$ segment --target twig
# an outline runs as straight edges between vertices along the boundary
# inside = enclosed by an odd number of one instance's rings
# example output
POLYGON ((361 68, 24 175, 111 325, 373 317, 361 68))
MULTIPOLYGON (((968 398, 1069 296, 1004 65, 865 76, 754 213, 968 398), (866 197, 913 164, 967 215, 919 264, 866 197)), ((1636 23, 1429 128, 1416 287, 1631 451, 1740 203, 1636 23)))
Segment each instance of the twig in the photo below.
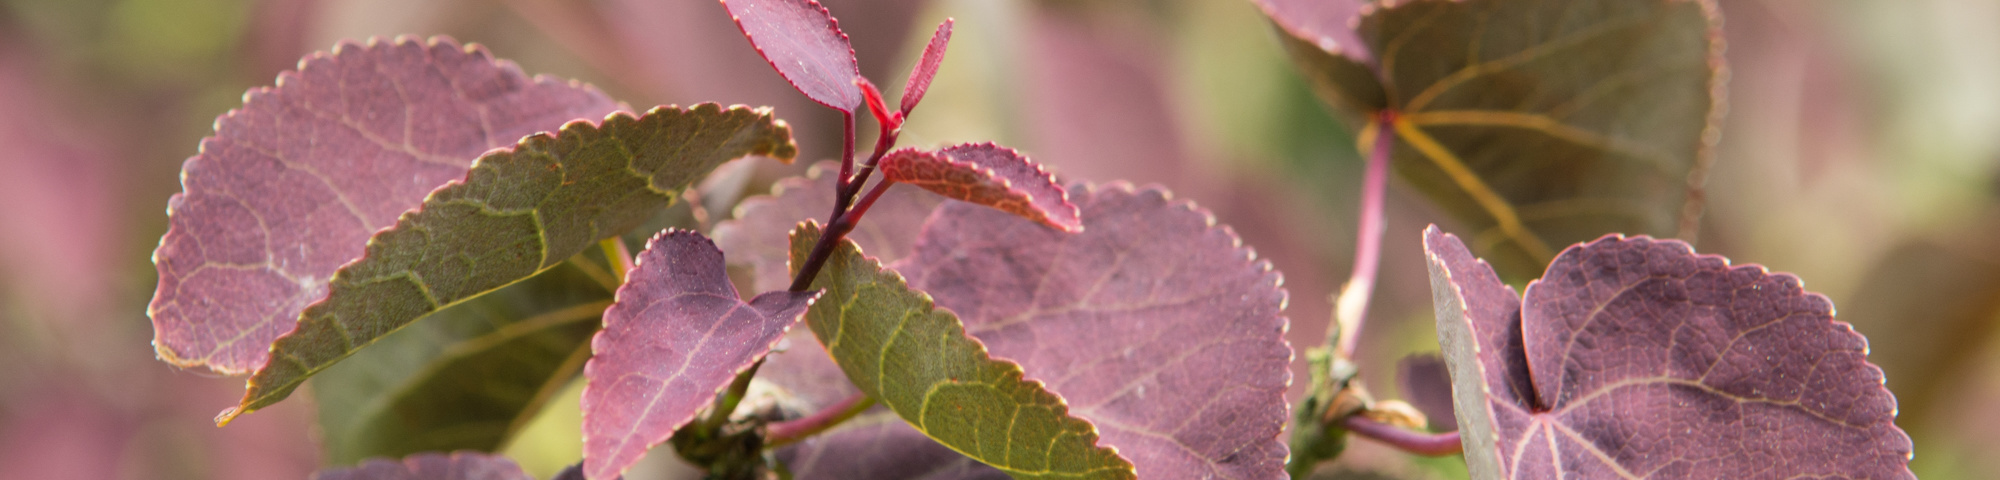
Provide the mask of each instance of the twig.
POLYGON ((771 449, 791 444, 820 433, 853 417, 873 406, 875 401, 866 395, 858 393, 852 396, 811 415, 796 419, 769 424, 766 429, 764 448, 771 449))
POLYGON ((1375 440, 1413 454, 1427 456, 1444 456, 1462 453, 1463 446, 1458 432, 1439 433, 1435 434, 1409 430, 1379 422, 1362 415, 1351 415, 1344 418, 1342 422, 1344 427, 1357 435, 1375 440))

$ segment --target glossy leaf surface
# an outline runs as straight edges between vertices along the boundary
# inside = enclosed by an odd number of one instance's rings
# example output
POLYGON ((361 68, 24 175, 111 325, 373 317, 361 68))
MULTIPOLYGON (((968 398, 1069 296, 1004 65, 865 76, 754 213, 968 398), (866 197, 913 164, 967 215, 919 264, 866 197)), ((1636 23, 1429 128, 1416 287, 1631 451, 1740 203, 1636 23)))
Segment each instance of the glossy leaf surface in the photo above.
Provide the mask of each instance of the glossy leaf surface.
POLYGON ((862 100, 862 93, 855 81, 861 78, 854 52, 846 34, 839 29, 838 23, 820 3, 814 0, 723 0, 723 4, 744 34, 762 56, 793 86, 816 102, 844 112, 854 112, 862 100))
MULTIPOLYGON (((1702 208, 1702 189, 1717 132, 1722 78, 1720 23, 1712 0, 1470 0, 1397 2, 1371 9, 1358 18, 1358 35, 1374 57, 1372 65, 1321 52, 1297 56, 1321 87, 1358 118, 1386 108, 1397 114, 1388 126, 1397 134, 1394 162, 1397 171, 1475 231, 1472 241, 1506 278, 1524 280, 1538 276, 1558 247, 1616 231, 1664 236, 1691 235, 1702 208), (1360 71, 1373 71, 1373 79, 1359 77, 1360 71)), ((1277 18, 1281 26, 1298 19, 1277 18)))
POLYGON ((722 252, 708 239, 691 231, 669 230, 653 237, 617 295, 617 301, 604 314, 604 329, 592 342, 593 355, 585 369, 587 383, 582 400, 585 438, 584 471, 589 479, 615 479, 653 447, 663 442, 704 407, 741 372, 762 358, 802 315, 820 293, 779 291, 762 294, 745 303, 729 280, 722 252))
POLYGON ((906 82, 899 105, 901 113, 906 116, 918 105, 932 82, 944 58, 944 54, 951 38, 954 20, 947 17, 937 28, 906 82))
MULTIPOLYGON (((842 240, 813 284, 827 293, 806 316, 814 333, 835 357, 843 371, 860 389, 933 438, 959 452, 999 468, 1018 478, 1134 478, 1131 464, 1109 448, 1097 445, 1097 432, 1090 423, 1071 416, 1063 399, 1045 389, 1040 382, 1025 379, 1018 364, 990 357, 982 343, 967 335, 959 320, 948 311, 935 309, 928 295, 910 289, 899 275, 862 254, 852 241, 842 240)), ((792 263, 802 263, 821 234, 816 224, 808 223, 793 234, 792 263)))
MULTIPOLYGON (((789 234, 801 221, 817 218, 824 223, 833 206, 835 180, 839 167, 838 162, 821 162, 808 170, 806 176, 783 179, 776 183, 770 194, 747 199, 736 208, 735 218, 718 224, 713 233, 715 242, 727 253, 730 266, 750 268, 758 291, 772 291, 787 289, 793 280, 788 265, 791 247, 789 234)), ((891 262, 902 258, 911 251, 924 223, 934 208, 946 200, 933 194, 910 188, 892 188, 883 194, 847 237, 880 261, 891 262)))
POLYGON ((304 311, 299 327, 273 344, 274 360, 252 378, 242 406, 224 414, 222 420, 279 401, 306 378, 378 338, 425 315, 535 274, 595 245, 598 240, 628 231, 676 198, 680 191, 723 162, 752 154, 788 158, 795 154, 787 127, 764 110, 703 104, 691 109, 659 107, 638 118, 622 113, 607 117, 602 124, 574 121, 557 133, 529 136, 513 149, 492 152, 479 159, 464 179, 439 188, 418 207, 369 240, 366 256, 341 269, 330 282, 327 298, 304 311))
POLYGON ((246 374, 267 364, 271 341, 295 328, 301 310, 325 297, 336 270, 361 256, 372 233, 395 224, 399 215, 420 204, 434 188, 464 176, 473 159, 489 149, 508 146, 527 135, 556 128, 575 118, 599 118, 618 107, 601 93, 577 83, 528 77, 511 63, 495 60, 484 49, 441 38, 424 41, 408 37, 392 42, 348 43, 303 59, 298 70, 279 75, 277 87, 256 88, 245 95, 244 106, 217 119, 215 135, 201 141, 200 153, 186 161, 182 174, 184 191, 169 200, 169 230, 153 255, 161 279, 149 310, 156 333, 154 344, 160 358, 181 367, 203 366, 227 374, 246 374))
POLYGON ((988 143, 958 145, 934 152, 912 149, 897 150, 880 159, 881 169, 886 179, 917 186, 946 197, 998 209, 1063 231, 1076 232, 1083 228, 1078 218, 1077 207, 1069 202, 1067 192, 1040 166, 1015 150, 988 143))
POLYGON ((401 460, 379 459, 372 460, 356 467, 324 470, 312 475, 312 480, 535 480, 513 461, 502 456, 481 454, 473 452, 455 452, 448 455, 440 453, 427 453, 409 456, 401 460))
POLYGON ((1612 235, 1564 250, 1543 278, 1529 285, 1524 302, 1456 239, 1433 228, 1426 232, 1440 337, 1453 377, 1458 416, 1469 468, 1477 479, 1581 477, 1601 478, 1909 478, 1910 438, 1894 425, 1895 399, 1884 387, 1880 370, 1866 362, 1867 342, 1844 323, 1832 321, 1832 305, 1823 296, 1804 291, 1795 276, 1768 273, 1756 265, 1731 266, 1721 256, 1697 255, 1684 242, 1612 235))
POLYGON ((385 337, 372 346, 314 376, 312 382, 326 464, 348 465, 369 457, 400 457, 426 451, 472 450, 494 452, 514 436, 579 372, 588 356, 587 343, 600 324, 599 317, 609 305, 614 281, 601 263, 578 258, 517 284, 434 313, 430 318, 385 337))
POLYGON ((1048 229, 998 211, 964 203, 947 203, 934 215, 913 255, 893 266, 965 321, 965 329, 999 357, 1012 360, 1069 402, 1072 414, 1096 424, 1103 444, 1117 448, 1143 478, 1282 478, 1287 449, 1278 437, 1288 418, 1284 392, 1290 380, 1291 350, 1282 337, 1287 327, 1280 276, 1206 212, 1159 189, 1135 190, 1124 184, 1096 188, 1077 184, 1068 191, 1082 212, 1083 232, 1074 234, 1048 229))

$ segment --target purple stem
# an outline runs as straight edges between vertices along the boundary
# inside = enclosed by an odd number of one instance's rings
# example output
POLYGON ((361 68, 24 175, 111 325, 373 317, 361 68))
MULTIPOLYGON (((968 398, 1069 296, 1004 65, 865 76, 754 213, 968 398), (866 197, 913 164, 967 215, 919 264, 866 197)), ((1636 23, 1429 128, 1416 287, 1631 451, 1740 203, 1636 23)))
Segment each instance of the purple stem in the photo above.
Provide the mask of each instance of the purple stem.
POLYGON ((801 268, 788 290, 795 292, 802 292, 809 289, 818 272, 829 258, 832 250, 839 240, 854 229, 860 219, 875 202, 894 182, 885 180, 880 182, 851 209, 835 217, 828 225, 801 268))
POLYGON ((1427 456, 1444 456, 1462 453, 1463 445, 1458 432, 1436 433, 1428 433, 1409 430, 1379 422, 1362 415, 1349 415, 1343 421, 1343 426, 1350 431, 1362 437, 1369 438, 1413 454, 1427 456))
POLYGON ((766 428, 765 437, 765 448, 781 447, 820 433, 860 413, 873 405, 872 399, 865 395, 858 393, 811 415, 796 419, 769 424, 766 428))
POLYGON ((1375 285, 1385 224, 1383 216, 1388 164, 1392 156, 1395 138, 1393 123, 1397 121, 1394 110, 1385 110, 1378 113, 1371 126, 1375 133, 1372 145, 1367 152, 1367 160, 1363 180, 1359 219, 1357 226, 1357 243, 1353 271, 1336 302, 1337 324, 1332 334, 1339 335, 1337 354, 1342 357, 1351 358, 1375 285))

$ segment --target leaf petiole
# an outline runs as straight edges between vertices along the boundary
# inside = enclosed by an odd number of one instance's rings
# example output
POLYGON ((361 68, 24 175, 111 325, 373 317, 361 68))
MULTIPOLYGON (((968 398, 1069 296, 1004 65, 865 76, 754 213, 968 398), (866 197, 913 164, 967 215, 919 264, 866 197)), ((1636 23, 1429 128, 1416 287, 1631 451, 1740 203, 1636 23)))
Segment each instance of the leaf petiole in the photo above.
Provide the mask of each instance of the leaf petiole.
POLYGON ((1366 416, 1357 414, 1345 417, 1341 423, 1349 431, 1359 436, 1372 439, 1412 454, 1427 456, 1443 456, 1459 454, 1464 451, 1459 432, 1437 433, 1428 433, 1409 430, 1377 421, 1366 416))
POLYGON ((797 419, 769 424, 766 429, 764 448, 773 449, 785 446, 823 432, 855 416, 873 406, 876 402, 865 394, 857 393, 852 396, 811 415, 797 419))

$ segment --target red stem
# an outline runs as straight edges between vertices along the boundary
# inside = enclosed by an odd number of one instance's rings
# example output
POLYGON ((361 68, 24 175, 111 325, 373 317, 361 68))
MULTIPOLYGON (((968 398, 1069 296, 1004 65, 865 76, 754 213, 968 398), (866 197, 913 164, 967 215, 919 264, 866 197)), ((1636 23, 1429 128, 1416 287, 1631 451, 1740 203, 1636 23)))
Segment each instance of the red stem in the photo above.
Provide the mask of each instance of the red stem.
POLYGON ((1388 164, 1392 156, 1395 139, 1393 125, 1396 120, 1396 111, 1384 110, 1377 114, 1374 124, 1376 134, 1368 153, 1363 180, 1359 219, 1357 225, 1357 244, 1353 270, 1351 276, 1336 302, 1338 320, 1335 333, 1340 335, 1337 350, 1340 356, 1351 358, 1371 298, 1377 275, 1385 223, 1383 216, 1388 164))
POLYGON ((1413 454, 1427 456, 1444 456, 1462 453, 1463 445, 1458 432, 1436 433, 1428 433, 1409 430, 1379 422, 1362 415, 1350 415, 1343 420, 1343 426, 1351 432, 1362 437, 1369 438, 1413 454))
POLYGON ((852 417, 872 406, 873 401, 864 394, 856 394, 811 415, 796 419, 769 424, 765 432, 765 448, 772 448, 790 444, 819 433, 852 417))

